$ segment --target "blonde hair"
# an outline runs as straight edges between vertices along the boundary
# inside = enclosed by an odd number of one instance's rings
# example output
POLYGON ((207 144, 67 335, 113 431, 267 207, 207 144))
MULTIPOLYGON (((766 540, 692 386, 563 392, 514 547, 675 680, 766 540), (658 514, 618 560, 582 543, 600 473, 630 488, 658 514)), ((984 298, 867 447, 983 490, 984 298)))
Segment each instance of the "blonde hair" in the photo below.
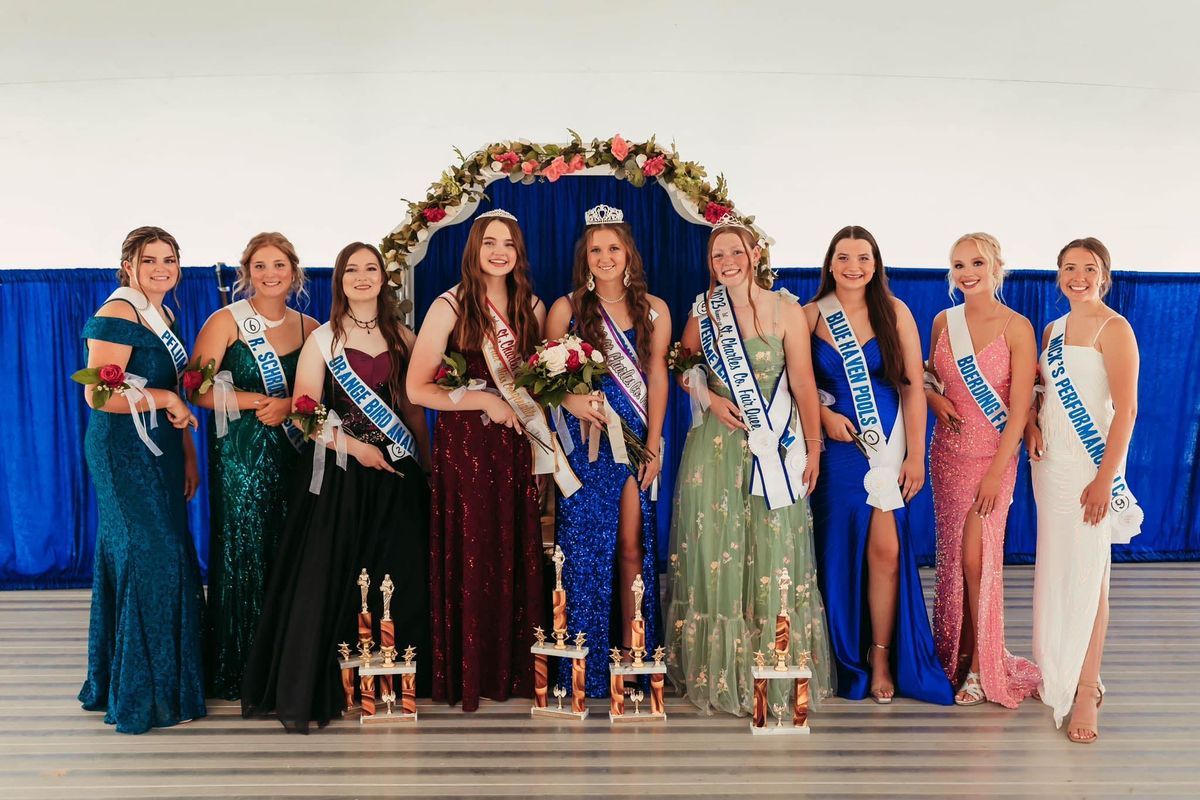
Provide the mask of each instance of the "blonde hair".
POLYGON ((293 272, 293 276, 288 295, 305 298, 306 277, 293 244, 283 234, 276 232, 261 232, 250 239, 243 251, 233 291, 235 295, 244 295, 251 286, 250 267, 254 254, 260 249, 270 246, 278 248, 290 262, 293 272))
POLYGON ((974 243, 988 267, 993 280, 993 295, 997 300, 1001 300, 1002 287, 1005 277, 1004 262, 1001 256, 1001 247, 999 241, 992 235, 982 232, 975 232, 962 235, 953 244, 950 251, 951 267, 947 274, 950 297, 954 296, 955 287, 953 280, 953 254, 959 245, 968 242, 974 243))

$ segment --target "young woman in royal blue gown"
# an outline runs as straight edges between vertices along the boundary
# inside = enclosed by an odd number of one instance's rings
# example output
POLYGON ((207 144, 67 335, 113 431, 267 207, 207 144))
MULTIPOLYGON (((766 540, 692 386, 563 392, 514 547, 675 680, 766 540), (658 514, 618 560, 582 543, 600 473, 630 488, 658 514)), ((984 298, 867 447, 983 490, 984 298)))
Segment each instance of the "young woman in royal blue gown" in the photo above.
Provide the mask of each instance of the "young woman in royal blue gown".
POLYGON ((146 382, 141 396, 114 394, 90 416, 85 442, 86 461, 96 490, 99 516, 88 641, 88 675, 78 697, 86 710, 105 711, 105 721, 125 733, 139 733, 206 715, 202 667, 202 627, 204 600, 197 557, 187 523, 186 505, 199 483, 190 432, 197 422, 176 390, 186 354, 173 334, 173 317, 163 306, 164 297, 180 281, 179 248, 173 236, 158 227, 145 227, 130 232, 122 246, 120 287, 83 328, 89 368, 115 365, 125 372, 127 382, 142 377, 146 382), (133 414, 145 414, 156 407, 157 427, 142 426, 157 455, 141 437, 133 414), (163 338, 175 344, 175 359, 163 338), (156 335, 154 324, 167 333, 156 335))
POLYGON ((855 700, 870 696, 878 703, 890 703, 895 694, 941 704, 953 703, 953 692, 936 656, 905 505, 925 483, 924 453, 926 418, 921 343, 910 309, 889 291, 879 247, 869 232, 858 226, 847 226, 835 235, 825 255, 817 297, 804 307, 812 337, 813 367, 818 386, 834 402, 820 411, 826 439, 819 482, 812 497, 819 584, 827 605, 839 695, 855 700), (865 400, 868 386, 874 399, 874 416, 865 400))
MULTIPOLYGON (((588 219, 605 220, 588 223, 574 250, 574 292, 555 301, 545 322, 547 339, 558 339, 570 332, 605 354, 611 372, 600 381, 601 403, 592 395, 568 395, 564 401, 566 429, 558 434, 573 443, 568 459, 583 487, 569 496, 557 496, 556 541, 566 556, 562 579, 568 596, 569 631, 585 631, 590 649, 587 661, 586 693, 593 698, 609 696, 609 651, 615 645, 628 657, 634 601, 631 585, 640 573, 645 589, 642 612, 645 621, 646 649, 651 653, 660 644, 655 505, 651 490, 660 470, 662 431, 669 386, 665 362, 671 331, 669 312, 664 301, 647 293, 645 270, 630 229, 615 208, 602 215, 594 208, 588 219), (602 404, 606 401, 645 444, 649 460, 634 473, 627 464, 615 462, 602 404), (581 435, 581 421, 601 428, 599 456, 590 462, 588 440, 581 435), (617 362, 626 365, 624 382, 617 377, 617 362)), ((564 670, 559 682, 570 684, 564 670)))

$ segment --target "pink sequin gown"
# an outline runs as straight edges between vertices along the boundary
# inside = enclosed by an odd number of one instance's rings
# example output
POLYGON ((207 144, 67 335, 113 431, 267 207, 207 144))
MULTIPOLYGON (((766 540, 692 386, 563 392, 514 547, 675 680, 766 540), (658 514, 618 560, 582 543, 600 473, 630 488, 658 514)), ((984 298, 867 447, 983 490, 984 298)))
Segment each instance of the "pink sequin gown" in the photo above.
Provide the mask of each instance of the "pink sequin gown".
MULTIPOLYGON (((937 537, 936 591, 934 606, 934 635, 937 654, 950 681, 958 688, 970 666, 970 651, 962 652, 961 634, 967 603, 962 563, 963 526, 979 486, 997 451, 1000 436, 971 396, 955 364, 947 331, 941 332, 933 361, 962 422, 959 434, 937 421, 929 454, 937 537)), ((1016 454, 1005 468, 995 508, 982 524, 982 568, 979 595, 979 615, 975 628, 979 651, 980 679, 987 699, 1012 709, 1034 692, 1041 678, 1038 668, 1029 660, 1011 655, 1005 647, 1003 580, 1004 542, 1007 519, 1017 473, 1016 454)), ((977 353, 980 370, 1007 405, 1011 383, 1010 354, 1002 334, 977 353)))

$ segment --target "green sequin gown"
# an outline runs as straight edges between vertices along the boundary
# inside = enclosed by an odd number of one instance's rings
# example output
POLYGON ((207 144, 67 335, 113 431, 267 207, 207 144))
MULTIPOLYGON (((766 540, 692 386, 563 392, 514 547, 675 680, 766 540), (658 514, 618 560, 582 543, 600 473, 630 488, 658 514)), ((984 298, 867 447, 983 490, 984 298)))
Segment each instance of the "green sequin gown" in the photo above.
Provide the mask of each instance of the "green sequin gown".
MULTIPOLYGON (((85 456, 97 497, 98 519, 89 628, 87 677, 78 698, 86 710, 105 712, 105 721, 124 733, 137 733, 205 716, 202 667, 203 591, 194 543, 188 529, 184 487, 183 432, 173 427, 162 410, 157 410, 157 427, 147 432, 163 453, 156 457, 138 437, 131 415, 91 411, 85 438, 85 456)), ((131 346, 126 372, 147 379, 148 388, 173 389, 176 383, 175 367, 165 347, 149 329, 124 319, 93 317, 84 325, 82 337, 131 346)))
MULTIPOLYGON (((286 502, 300 457, 281 428, 262 425, 253 412, 243 411, 239 419, 230 420, 226 437, 216 437, 215 424, 209 427, 209 484, 211 527, 205 659, 207 695, 239 700, 244 666, 261 614, 266 574, 272 564, 286 512, 286 502)), ((233 385, 243 391, 266 393, 261 376, 249 347, 239 339, 226 350, 220 368, 231 372, 233 385)), ((289 388, 293 385, 299 349, 280 357, 289 388)))
MULTIPOLYGON (((816 579, 811 517, 806 499, 771 512, 762 497, 749 496, 752 460, 744 430, 731 431, 706 411, 703 423, 689 432, 678 471, 668 570, 670 593, 667 622, 669 676, 691 702, 703 710, 743 715, 752 711, 754 651, 760 650, 768 656, 780 603, 776 573, 786 566, 793 583, 791 591, 791 652, 809 651, 811 658, 811 697, 816 700, 832 691, 831 664, 824 608, 816 579)), ((769 398, 784 367, 782 341, 775 336, 747 339, 745 345, 760 387, 769 398)), ((770 703, 784 702, 784 681, 771 681, 770 703)), ((725 385, 710 382, 710 391, 729 398, 725 385)))

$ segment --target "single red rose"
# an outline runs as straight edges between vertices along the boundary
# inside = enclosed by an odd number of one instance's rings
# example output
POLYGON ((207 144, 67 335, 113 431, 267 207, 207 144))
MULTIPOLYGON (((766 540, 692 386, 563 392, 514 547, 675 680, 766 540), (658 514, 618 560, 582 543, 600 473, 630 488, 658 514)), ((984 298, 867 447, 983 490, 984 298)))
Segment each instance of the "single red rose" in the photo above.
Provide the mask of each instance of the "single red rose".
POLYGON ((516 167, 520 162, 520 156, 512 151, 508 151, 497 156, 495 160, 501 164, 503 171, 507 172, 516 167))
POLYGON ((528 363, 531 367, 537 365, 540 360, 539 354, 535 353, 528 359, 528 363))
POLYGON ((440 221, 446 217, 446 213, 444 209, 435 206, 431 206, 422 211, 422 215, 427 222, 434 223, 440 221))
POLYGON ((303 395, 295 401, 295 412, 307 415, 315 413, 318 405, 314 399, 307 395, 303 395))
POLYGON ((107 386, 117 386, 121 384, 125 381, 125 374, 122 368, 114 364, 109 364, 99 368, 99 378, 102 383, 107 386))
POLYGON ((590 344, 586 342, 581 342, 581 348, 585 356, 590 357, 594 349, 590 344))
POLYGON ((445 365, 441 365, 435 375, 435 381, 441 381, 449 375, 449 368, 445 365))
POLYGON ((203 382, 203 376, 199 371, 193 370, 189 370, 184 373, 183 378, 183 386, 186 391, 190 393, 196 391, 203 382))
POLYGON ((664 172, 665 168, 665 157, 660 155, 646 161, 642 169, 643 173, 646 177, 654 177, 664 172))
POLYGON ((706 206, 704 214, 706 220, 711 224, 716 224, 721 218, 730 213, 732 209, 712 201, 710 201, 706 206))
POLYGON ((566 360, 566 367, 569 371, 573 372, 577 371, 581 368, 582 364, 579 354, 579 351, 571 350, 566 360))

